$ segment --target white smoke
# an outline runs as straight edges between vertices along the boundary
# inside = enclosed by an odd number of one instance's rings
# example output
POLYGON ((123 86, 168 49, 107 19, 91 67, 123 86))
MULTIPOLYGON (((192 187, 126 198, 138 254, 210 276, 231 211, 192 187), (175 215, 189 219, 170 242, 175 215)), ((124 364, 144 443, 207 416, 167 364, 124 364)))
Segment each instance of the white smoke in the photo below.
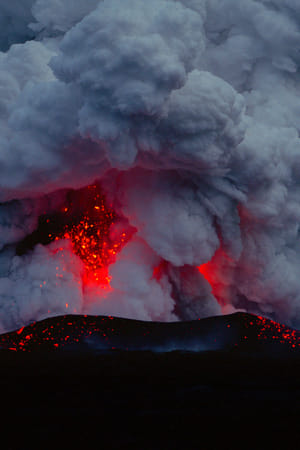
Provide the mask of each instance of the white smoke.
POLYGON ((0 223, 0 327, 4 331, 49 315, 69 312, 109 314, 151 320, 191 319, 238 309, 263 314, 294 326, 300 327, 300 239, 300 160, 299 123, 300 3, 294 0, 154 0, 147 2, 140 0, 29 0, 11 1, 0 6, 0 223), (84 187, 99 179, 107 197, 119 214, 138 230, 109 268, 112 290, 82 286, 82 263, 66 241, 35 248, 22 256, 16 256, 16 244, 36 229, 39 215, 54 211, 64 198, 61 189, 84 187), (212 277, 217 285, 217 295, 196 267, 211 260, 213 265, 212 277), (164 268, 160 277, 153 277, 153 270, 162 263, 164 268))

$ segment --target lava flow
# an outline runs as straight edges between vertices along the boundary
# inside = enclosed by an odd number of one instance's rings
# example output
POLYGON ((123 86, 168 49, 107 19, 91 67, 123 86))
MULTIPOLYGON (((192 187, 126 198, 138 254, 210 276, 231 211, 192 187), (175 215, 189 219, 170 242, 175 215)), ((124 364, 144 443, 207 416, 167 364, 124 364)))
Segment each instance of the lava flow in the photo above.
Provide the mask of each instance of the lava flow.
POLYGON ((112 227, 121 220, 111 206, 113 205, 108 205, 99 185, 95 184, 79 190, 72 190, 67 193, 65 203, 61 206, 59 211, 53 214, 43 214, 39 219, 39 224, 37 230, 21 242, 17 249, 17 254, 22 254, 39 243, 46 245, 54 241, 58 241, 62 239, 67 239, 71 240, 73 252, 81 259, 84 264, 83 284, 100 284, 104 287, 109 287, 110 279, 108 271, 108 266, 115 261, 115 256, 130 238, 135 230, 131 227, 126 227, 126 230, 115 232, 112 239, 111 233, 112 227))

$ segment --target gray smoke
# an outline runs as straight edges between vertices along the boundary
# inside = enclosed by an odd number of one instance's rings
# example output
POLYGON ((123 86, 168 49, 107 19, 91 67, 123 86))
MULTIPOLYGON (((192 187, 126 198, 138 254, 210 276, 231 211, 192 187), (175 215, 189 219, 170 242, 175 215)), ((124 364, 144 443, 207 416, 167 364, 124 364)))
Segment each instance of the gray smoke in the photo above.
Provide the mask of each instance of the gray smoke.
POLYGON ((299 123, 300 3, 295 0, 125 0, 11 0, 0 4, 0 206, 0 330, 5 331, 44 317, 69 312, 107 314, 150 320, 176 320, 197 318, 240 310, 262 314, 296 327, 300 327, 300 238, 300 158, 299 123), (41 213, 54 211, 63 200, 63 189, 85 186, 99 179, 107 196, 119 215, 138 230, 109 268, 112 289, 84 286, 82 281, 83 263, 73 252, 69 241, 58 241, 47 246, 39 245, 23 256, 16 256, 16 245, 36 228, 41 213), (212 287, 196 267, 209 261, 211 266, 212 287), (153 270, 163 266, 160 277, 153 277, 153 270))

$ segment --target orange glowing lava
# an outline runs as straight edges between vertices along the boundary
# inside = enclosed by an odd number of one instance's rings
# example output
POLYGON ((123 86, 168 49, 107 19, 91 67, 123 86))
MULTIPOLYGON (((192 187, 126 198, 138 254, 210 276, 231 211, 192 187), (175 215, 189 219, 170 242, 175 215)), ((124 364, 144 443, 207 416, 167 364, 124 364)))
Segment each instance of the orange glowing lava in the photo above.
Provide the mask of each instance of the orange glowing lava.
POLYGON ((108 206, 102 193, 99 186, 95 184, 80 190, 68 197, 68 204, 63 206, 60 213, 65 216, 62 222, 65 223, 62 231, 56 235, 55 240, 64 239, 70 239, 74 253, 80 257, 84 264, 85 269, 83 279, 83 284, 99 284, 109 287, 111 277, 109 276, 108 267, 114 260, 117 253, 129 239, 132 233, 124 231, 120 233, 112 240, 110 234, 111 227, 118 221, 118 217, 112 207, 108 206))

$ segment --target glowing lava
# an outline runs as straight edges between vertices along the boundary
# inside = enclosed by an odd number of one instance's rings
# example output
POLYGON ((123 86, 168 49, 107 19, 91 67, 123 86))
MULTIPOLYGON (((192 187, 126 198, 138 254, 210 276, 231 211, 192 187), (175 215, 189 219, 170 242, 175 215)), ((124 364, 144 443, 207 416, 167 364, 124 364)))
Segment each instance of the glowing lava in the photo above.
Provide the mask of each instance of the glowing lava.
MULTIPOLYGON (((132 231, 128 233, 124 231, 115 236, 113 241, 110 235, 111 227, 118 221, 118 217, 112 207, 107 205, 104 197, 100 189, 99 185, 95 184, 87 187, 76 192, 76 195, 70 196, 67 204, 63 207, 61 212, 66 218, 62 232, 55 236, 55 240, 64 239, 70 239, 74 253, 80 257, 84 264, 85 270, 83 278, 84 284, 91 283, 95 283, 108 286, 111 278, 108 273, 108 266, 113 262, 116 254, 130 238, 132 231)), ((48 237, 52 237, 51 232, 48 237)))
MULTIPOLYGON (((84 265, 83 284, 96 284, 109 289, 110 278, 107 267, 115 261, 115 256, 128 241, 136 230, 128 225, 126 221, 118 216, 110 204, 108 206, 99 184, 94 184, 78 190, 71 190, 65 193, 58 211, 50 214, 45 213, 39 217, 39 221, 37 229, 18 244, 16 251, 18 255, 22 255, 31 250, 38 244, 47 245, 54 241, 59 241, 64 238, 71 241, 74 254, 80 257, 84 265)), ((63 247, 55 251, 61 251, 63 256, 63 247)), ((59 273, 57 276, 62 277, 59 273)))

